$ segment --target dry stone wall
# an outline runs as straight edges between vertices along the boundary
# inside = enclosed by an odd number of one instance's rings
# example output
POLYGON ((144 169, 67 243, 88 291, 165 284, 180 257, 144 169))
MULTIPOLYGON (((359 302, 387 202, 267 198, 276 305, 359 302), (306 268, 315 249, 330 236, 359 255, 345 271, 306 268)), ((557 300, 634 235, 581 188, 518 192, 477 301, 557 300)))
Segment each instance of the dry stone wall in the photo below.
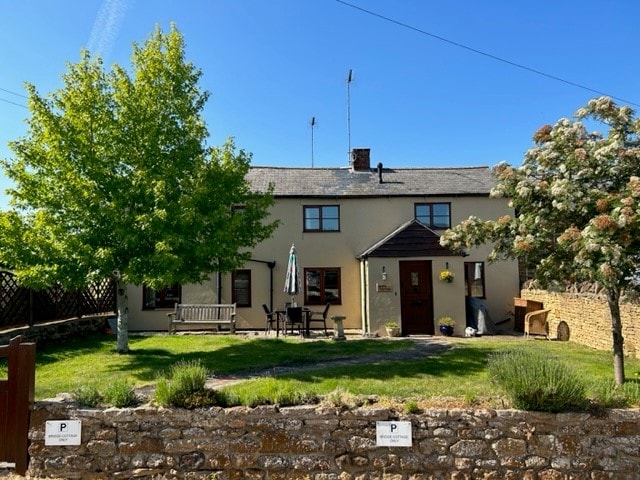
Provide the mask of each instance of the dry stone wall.
MULTIPOLYGON (((612 350, 611 323, 609 309, 606 298, 602 294, 585 292, 552 292, 544 290, 522 289, 520 298, 539 301, 543 303, 545 309, 550 309, 549 322, 551 338, 556 338, 560 322, 565 322, 569 328, 570 340, 583 345, 602 350, 612 350)), ((623 327, 624 346, 625 354, 640 359, 640 304, 632 302, 621 302, 620 309, 623 327)))
POLYGON ((114 316, 111 314, 102 314, 62 320, 57 320, 36 324, 30 327, 28 326, 17 327, 0 331, 0 345, 9 344, 9 340, 19 335, 23 336, 25 342, 34 342, 41 346, 49 343, 56 344, 72 339, 77 339, 98 332, 104 332, 107 325, 107 318, 114 316))
POLYGON ((402 414, 386 408, 371 406, 348 410, 318 406, 274 407, 188 410, 155 408, 149 405, 131 409, 79 409, 71 403, 55 402, 38 402, 31 419, 29 476, 74 479, 154 478, 159 479, 274 479, 357 480, 378 479, 401 480, 441 479, 620 480, 640 479, 640 410, 613 410, 598 416, 585 413, 546 414, 512 410, 470 409, 429 410, 418 414, 402 414), (80 420, 82 424, 81 446, 45 446, 45 421, 65 419, 80 420), (376 426, 377 421, 407 421, 411 423, 412 447, 377 447, 376 426))

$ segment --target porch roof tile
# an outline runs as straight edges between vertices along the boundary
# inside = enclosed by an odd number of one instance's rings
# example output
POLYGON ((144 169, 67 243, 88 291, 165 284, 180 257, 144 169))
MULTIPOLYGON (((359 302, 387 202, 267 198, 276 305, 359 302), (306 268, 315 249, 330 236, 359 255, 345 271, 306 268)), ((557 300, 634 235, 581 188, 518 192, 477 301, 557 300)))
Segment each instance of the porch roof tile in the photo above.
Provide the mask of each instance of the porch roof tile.
POLYGON ((405 223, 357 256, 357 258, 376 257, 410 257, 417 256, 421 257, 426 256, 430 257, 441 256, 460 256, 460 254, 455 253, 439 244, 439 235, 417 220, 413 219, 405 223))

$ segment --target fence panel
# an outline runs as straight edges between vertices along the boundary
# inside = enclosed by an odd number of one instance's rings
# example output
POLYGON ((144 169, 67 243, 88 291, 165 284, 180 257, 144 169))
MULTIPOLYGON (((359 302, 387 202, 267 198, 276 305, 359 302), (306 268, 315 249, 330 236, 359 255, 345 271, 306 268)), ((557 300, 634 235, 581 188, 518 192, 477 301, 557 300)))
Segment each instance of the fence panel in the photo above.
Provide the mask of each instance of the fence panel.
POLYGON ((0 271, 0 329, 14 326, 31 325, 47 321, 62 319, 115 311, 116 299, 115 283, 110 279, 106 279, 93 283, 85 290, 67 291, 59 285, 51 286, 39 291, 35 291, 19 285, 14 275, 7 271, 0 271))

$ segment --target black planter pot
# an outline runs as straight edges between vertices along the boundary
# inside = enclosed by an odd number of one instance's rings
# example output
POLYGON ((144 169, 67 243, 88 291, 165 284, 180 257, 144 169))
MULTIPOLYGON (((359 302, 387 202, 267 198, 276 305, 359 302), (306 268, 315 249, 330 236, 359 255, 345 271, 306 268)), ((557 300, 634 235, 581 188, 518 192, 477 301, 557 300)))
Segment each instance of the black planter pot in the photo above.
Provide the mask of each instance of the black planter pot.
POLYGON ((441 333, 446 336, 452 336, 454 332, 454 328, 453 326, 445 325, 440 325, 439 328, 441 333))

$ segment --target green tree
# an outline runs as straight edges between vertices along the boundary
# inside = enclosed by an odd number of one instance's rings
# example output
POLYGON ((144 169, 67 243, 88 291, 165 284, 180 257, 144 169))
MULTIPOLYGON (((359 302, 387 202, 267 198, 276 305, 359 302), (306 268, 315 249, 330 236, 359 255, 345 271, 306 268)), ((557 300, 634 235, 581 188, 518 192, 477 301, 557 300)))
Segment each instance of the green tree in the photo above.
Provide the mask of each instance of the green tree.
POLYGON ((457 251, 490 242, 494 245, 489 259, 520 258, 536 266, 536 279, 542 287, 579 282, 597 282, 606 293, 610 314, 612 336, 614 377, 617 384, 625 383, 622 326, 619 303, 623 290, 638 290, 640 257, 640 123, 631 107, 616 105, 610 98, 602 97, 590 101, 576 112, 575 119, 561 119, 553 126, 547 125, 538 130, 533 137, 535 144, 526 154, 521 167, 515 168, 505 163, 493 167, 498 181, 492 192, 493 197, 508 197, 517 215, 486 221, 471 217, 444 234, 440 243, 457 251), (587 126, 602 126, 608 129, 607 135, 588 130, 587 126))
POLYGON ((184 39, 174 25, 166 35, 159 27, 143 45, 134 44, 131 73, 116 65, 106 72, 100 59, 83 52, 79 63, 68 65, 62 88, 43 98, 33 85, 27 85, 30 114, 27 135, 9 144, 16 158, 3 161, 4 170, 15 186, 10 191, 10 210, 0 213, 0 262, 9 265, 22 283, 37 288, 58 282, 67 287, 82 287, 99 278, 111 275, 118 284, 118 352, 128 352, 126 284, 144 284, 156 288, 175 283, 201 282, 213 272, 228 272, 250 259, 250 248, 271 235, 277 224, 264 221, 274 198, 253 192, 245 178, 251 159, 250 154, 236 150, 232 139, 220 147, 206 147, 207 129, 201 113, 208 96, 198 85, 201 71, 185 60, 184 39))

